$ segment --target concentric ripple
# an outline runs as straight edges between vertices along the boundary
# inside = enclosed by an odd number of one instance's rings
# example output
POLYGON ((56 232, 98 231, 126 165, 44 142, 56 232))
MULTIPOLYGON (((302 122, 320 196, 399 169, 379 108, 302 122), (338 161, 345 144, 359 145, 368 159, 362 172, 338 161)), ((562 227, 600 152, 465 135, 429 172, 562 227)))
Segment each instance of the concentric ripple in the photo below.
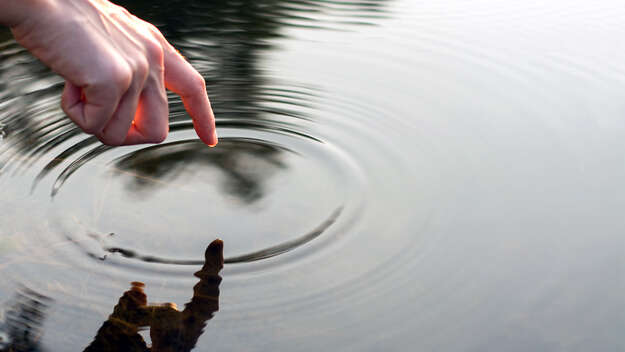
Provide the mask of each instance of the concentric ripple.
POLYGON ((207 89, 218 120, 219 145, 211 149, 199 142, 179 97, 169 94, 171 134, 163 144, 109 148, 75 128, 58 107, 62 81, 0 31, 0 265, 0 298, 13 296, 23 286, 51 299, 41 341, 46 350, 81 350, 89 344, 130 282, 141 281, 151 303, 174 302, 180 306, 196 295, 197 276, 207 244, 221 237, 226 263, 220 274, 219 310, 207 324, 195 350, 356 351, 623 351, 623 206, 625 202, 624 125, 625 51, 618 45, 625 34, 625 9, 618 1, 502 1, 322 0, 132 1, 119 2, 156 25, 207 80, 207 89))
POLYGON ((79 209, 87 204, 98 209, 90 230, 81 229, 76 233, 64 228, 67 236, 93 258, 112 260, 111 253, 152 263, 196 265, 203 261, 188 258, 196 256, 195 250, 209 236, 220 236, 229 243, 230 256, 225 263, 242 263, 273 257, 308 243, 324 233, 338 218, 345 206, 356 207, 359 174, 330 145, 310 136, 281 129, 273 129, 270 124, 231 122, 218 123, 221 136, 219 148, 208 148, 195 138, 190 122, 171 125, 171 142, 149 147, 113 148, 101 145, 92 138, 85 139, 68 148, 46 165, 36 178, 33 188, 55 174, 50 191, 59 212, 82 220, 94 217, 79 209), (88 236, 100 245, 99 251, 84 243, 88 236), (69 210, 67 204, 80 204, 77 210, 69 210), (285 209, 290 209, 289 219, 285 218, 285 209), (179 259, 171 258, 171 254, 179 254, 179 259), (266 225, 282 223, 280 227, 266 225), (237 219, 236 226, 231 219, 237 219))

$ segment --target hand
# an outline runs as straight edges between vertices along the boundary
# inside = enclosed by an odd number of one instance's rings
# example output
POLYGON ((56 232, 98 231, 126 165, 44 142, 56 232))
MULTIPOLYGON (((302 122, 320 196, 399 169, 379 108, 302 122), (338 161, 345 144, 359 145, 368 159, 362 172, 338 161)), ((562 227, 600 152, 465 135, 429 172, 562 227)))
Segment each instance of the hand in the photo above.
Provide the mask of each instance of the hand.
POLYGON ((7 13, 11 13, 11 7, 16 15, 9 24, 16 40, 49 67, 66 79, 66 83, 62 98, 62 107, 71 120, 87 133, 94 135, 106 145, 120 145, 163 142, 168 133, 168 103, 165 88, 180 95, 185 107, 193 119, 195 130, 202 141, 211 147, 217 144, 217 139, 214 116, 207 95, 204 79, 166 40, 156 27, 135 17, 123 8, 104 0, 5 0, 7 13))

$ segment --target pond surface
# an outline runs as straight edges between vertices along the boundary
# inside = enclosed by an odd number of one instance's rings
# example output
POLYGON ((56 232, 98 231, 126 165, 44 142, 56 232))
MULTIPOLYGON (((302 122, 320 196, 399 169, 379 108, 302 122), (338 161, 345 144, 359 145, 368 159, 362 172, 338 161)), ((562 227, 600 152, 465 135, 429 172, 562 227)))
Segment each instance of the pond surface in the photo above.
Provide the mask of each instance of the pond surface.
MULTIPOLYGON (((0 33, 0 299, 5 315, 0 320, 0 346, 36 346, 44 351, 82 351, 92 342, 120 299, 144 292, 149 304, 171 302, 181 307, 198 295, 205 249, 215 238, 223 239, 225 264, 213 286, 219 307, 205 314, 205 331, 194 331, 198 351, 625 351, 625 79, 625 9, 619 1, 559 1, 281 0, 163 1, 121 1, 138 16, 155 23, 205 78, 218 122, 220 145, 210 149, 198 142, 179 98, 170 94, 171 134, 163 144, 109 148, 77 130, 58 107, 63 82, 13 42, 6 30, 0 33), (28 329, 29 338, 16 336, 28 329)), ((139 332, 150 343, 148 329, 139 332)))

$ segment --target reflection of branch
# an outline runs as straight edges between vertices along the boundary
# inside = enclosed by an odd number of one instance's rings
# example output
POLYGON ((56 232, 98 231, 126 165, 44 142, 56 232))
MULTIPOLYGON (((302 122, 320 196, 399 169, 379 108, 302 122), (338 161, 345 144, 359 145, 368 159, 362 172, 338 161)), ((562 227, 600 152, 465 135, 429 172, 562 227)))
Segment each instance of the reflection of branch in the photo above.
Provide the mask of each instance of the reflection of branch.
POLYGON ((136 352, 140 351, 165 352, 176 352, 191 351, 194 347, 206 324, 219 308, 219 285, 222 280, 219 273, 223 266, 223 241, 215 240, 207 248, 205 254, 205 263, 202 269, 194 274, 201 279, 194 287, 194 293, 190 302, 186 304, 183 311, 177 310, 174 304, 154 305, 147 306, 147 298, 143 290, 144 284, 134 281, 131 288, 123 294, 113 312, 99 330, 94 340, 85 350, 89 352, 120 351, 136 352), (152 340, 152 348, 148 348, 144 340, 138 333, 139 329, 150 326, 150 336, 152 340))

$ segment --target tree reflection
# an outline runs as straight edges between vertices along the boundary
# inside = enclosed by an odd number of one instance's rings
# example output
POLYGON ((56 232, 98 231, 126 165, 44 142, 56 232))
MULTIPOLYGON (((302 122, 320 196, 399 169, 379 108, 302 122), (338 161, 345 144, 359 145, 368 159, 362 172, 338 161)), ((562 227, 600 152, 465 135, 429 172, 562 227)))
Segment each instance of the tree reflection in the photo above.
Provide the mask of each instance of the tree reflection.
POLYGON ((40 351, 39 343, 43 333, 42 327, 51 299, 28 288, 22 287, 8 304, 8 308, 5 313, 4 323, 0 323, 0 351, 5 352, 33 352, 40 351))
POLYGON ((204 267, 194 275, 201 279, 194 287, 193 297, 185 306, 184 310, 179 311, 174 304, 147 305, 147 297, 143 291, 144 285, 138 282, 133 282, 131 288, 122 295, 112 313, 99 329, 94 340, 84 351, 89 352, 140 352, 150 351, 155 352, 183 352, 190 351, 194 348, 208 321, 219 308, 219 285, 222 280, 219 273, 223 266, 223 241, 215 240, 206 249, 204 267), (149 348, 143 338, 138 333, 140 329, 149 327, 152 346, 149 348))
MULTIPOLYGON (((311 29, 345 30, 350 28, 348 22, 355 24, 372 24, 375 18, 385 16, 384 8, 387 0, 356 0, 338 1, 316 0, 245 0, 241 1, 223 0, 206 1, 197 0, 151 1, 119 0, 119 4, 126 7, 139 16, 155 23, 168 39, 187 57, 206 79, 209 93, 217 115, 225 118, 232 114, 241 117, 252 118, 267 110, 267 100, 284 100, 279 94, 262 88, 268 83, 263 68, 259 63, 265 51, 274 48, 277 39, 286 36, 284 29, 291 27, 299 27, 311 29)), ((297 109, 293 111, 285 107, 273 107, 269 110, 274 114, 300 117, 297 109)), ((302 104, 306 102, 291 101, 289 103, 302 104)))
POLYGON ((115 174, 123 176, 131 175, 125 189, 136 194, 149 194, 155 189, 176 181, 183 182, 200 173, 208 167, 220 170, 222 174, 220 190, 247 203, 251 203, 260 199, 264 194, 265 181, 279 170, 287 167, 283 160, 284 149, 258 140, 238 138, 230 138, 221 140, 219 148, 207 148, 201 143, 194 141, 184 141, 166 144, 143 149, 125 156, 115 163, 115 174))

